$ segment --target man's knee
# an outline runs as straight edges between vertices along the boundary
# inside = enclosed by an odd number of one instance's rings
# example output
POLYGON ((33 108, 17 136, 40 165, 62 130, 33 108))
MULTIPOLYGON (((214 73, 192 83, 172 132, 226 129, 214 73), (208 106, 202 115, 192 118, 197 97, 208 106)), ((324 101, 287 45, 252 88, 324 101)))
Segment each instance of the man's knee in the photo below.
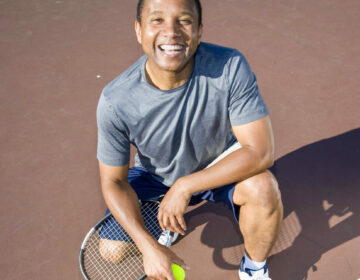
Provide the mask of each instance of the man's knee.
POLYGON ((263 172, 253 176, 241 182, 236 185, 233 199, 235 204, 242 205, 246 203, 258 204, 260 206, 268 208, 273 208, 277 206, 281 201, 281 196, 277 181, 273 174, 267 170, 263 172))
POLYGON ((133 248, 133 244, 128 242, 104 239, 100 239, 99 246, 99 251, 101 256, 107 261, 115 264, 120 262, 125 259, 128 255, 135 252, 133 248))

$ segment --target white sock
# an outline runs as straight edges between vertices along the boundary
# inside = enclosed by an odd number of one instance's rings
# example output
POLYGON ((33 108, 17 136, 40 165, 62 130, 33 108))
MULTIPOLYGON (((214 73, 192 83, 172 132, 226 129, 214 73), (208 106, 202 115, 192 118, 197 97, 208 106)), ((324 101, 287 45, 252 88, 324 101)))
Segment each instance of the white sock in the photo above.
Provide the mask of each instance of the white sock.
POLYGON ((252 270, 258 270, 262 268, 266 263, 266 260, 262 262, 258 262, 254 261, 245 253, 245 258, 244 267, 252 270))

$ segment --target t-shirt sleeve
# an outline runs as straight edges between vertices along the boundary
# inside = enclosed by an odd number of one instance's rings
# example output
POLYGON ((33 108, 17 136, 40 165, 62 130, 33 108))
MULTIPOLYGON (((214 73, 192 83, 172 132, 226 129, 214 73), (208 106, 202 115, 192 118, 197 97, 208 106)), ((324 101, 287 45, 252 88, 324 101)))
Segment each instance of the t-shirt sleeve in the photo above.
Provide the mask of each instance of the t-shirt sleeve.
POLYGON ((269 114, 269 111, 262 98, 259 91, 256 78, 244 56, 238 52, 234 52, 234 56, 232 56, 229 68, 229 75, 228 77, 230 86, 229 111, 230 119, 232 126, 237 126, 257 120, 269 114))
POLYGON ((116 114, 114 109, 110 103, 106 99, 102 94, 98 103, 97 112, 98 139, 97 150, 97 157, 99 161, 105 164, 112 166, 121 166, 125 165, 129 163, 130 155, 130 143, 126 127, 119 118, 116 114))

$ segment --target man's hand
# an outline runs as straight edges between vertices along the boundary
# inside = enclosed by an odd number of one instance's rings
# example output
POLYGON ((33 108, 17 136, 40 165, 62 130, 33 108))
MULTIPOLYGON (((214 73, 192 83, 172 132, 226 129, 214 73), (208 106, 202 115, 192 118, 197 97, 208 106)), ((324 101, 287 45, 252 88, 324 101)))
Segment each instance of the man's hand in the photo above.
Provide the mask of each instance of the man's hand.
POLYGON ((173 263, 177 264, 183 267, 186 267, 185 262, 174 253, 168 248, 162 245, 158 244, 152 244, 151 248, 147 248, 143 253, 143 259, 145 272, 148 278, 155 280, 176 280, 172 272, 171 265, 173 263))
POLYGON ((164 197, 160 205, 158 216, 158 219, 160 226, 163 230, 168 229, 179 234, 184 235, 186 230, 186 224, 184 218, 184 214, 191 198, 191 194, 186 193, 183 180, 179 179, 175 183, 169 190, 164 197))

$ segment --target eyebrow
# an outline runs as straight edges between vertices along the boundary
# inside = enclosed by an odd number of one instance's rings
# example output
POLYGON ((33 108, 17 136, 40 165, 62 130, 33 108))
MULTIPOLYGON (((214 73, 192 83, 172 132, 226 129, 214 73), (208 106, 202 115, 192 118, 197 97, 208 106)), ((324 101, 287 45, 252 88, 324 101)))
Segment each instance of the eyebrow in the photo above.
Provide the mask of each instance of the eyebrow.
MULTIPOLYGON (((187 15, 193 17, 194 17, 194 14, 190 12, 188 12, 184 11, 179 13, 182 15, 187 15)), ((161 14, 163 14, 163 12, 158 10, 156 10, 152 12, 151 11, 150 15, 161 14)))

